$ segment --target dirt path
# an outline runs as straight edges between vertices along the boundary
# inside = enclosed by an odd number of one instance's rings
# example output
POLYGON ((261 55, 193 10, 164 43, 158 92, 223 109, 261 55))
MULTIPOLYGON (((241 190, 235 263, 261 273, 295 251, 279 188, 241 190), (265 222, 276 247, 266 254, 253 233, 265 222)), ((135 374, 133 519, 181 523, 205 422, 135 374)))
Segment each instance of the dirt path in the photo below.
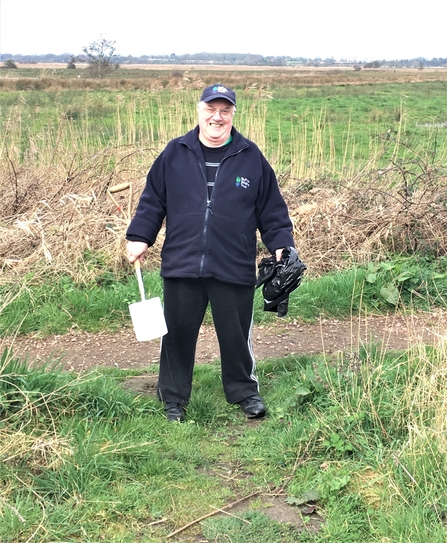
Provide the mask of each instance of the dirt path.
MULTIPOLYGON (((360 346, 373 342, 380 342, 386 350, 400 350, 422 341, 431 345, 447 337, 447 310, 438 310, 430 313, 420 313, 409 316, 382 316, 344 320, 329 320, 321 319, 317 324, 308 324, 280 319, 268 326, 255 326, 253 333, 253 345, 257 360, 293 354, 334 353, 341 351, 356 352, 360 346)), ((45 339, 19 338, 14 339, 14 353, 19 356, 27 355, 30 361, 39 360, 47 360, 49 356, 62 357, 67 369, 75 370, 90 369, 97 366, 142 369, 158 362, 160 344, 159 340, 142 343, 136 341, 131 327, 114 334, 73 332, 62 336, 53 336, 45 339)), ((218 341, 212 326, 203 326, 200 332, 196 355, 196 363, 206 363, 219 357, 218 341)), ((2 347, 9 345, 7 340, 2 340, 2 347)))

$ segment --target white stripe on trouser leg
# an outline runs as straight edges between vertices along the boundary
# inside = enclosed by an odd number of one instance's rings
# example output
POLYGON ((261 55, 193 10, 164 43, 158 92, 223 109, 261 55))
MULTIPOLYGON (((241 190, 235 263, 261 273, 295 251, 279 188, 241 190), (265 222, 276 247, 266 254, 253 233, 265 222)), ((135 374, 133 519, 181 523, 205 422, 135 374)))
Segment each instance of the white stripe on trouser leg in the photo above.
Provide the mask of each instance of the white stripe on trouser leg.
POLYGON ((247 344, 251 356, 252 362, 252 368, 250 376, 255 383, 256 381, 258 393, 259 391, 259 383, 257 378, 255 374, 256 368, 256 361, 254 353, 252 340, 253 322, 253 312, 250 327, 247 344))

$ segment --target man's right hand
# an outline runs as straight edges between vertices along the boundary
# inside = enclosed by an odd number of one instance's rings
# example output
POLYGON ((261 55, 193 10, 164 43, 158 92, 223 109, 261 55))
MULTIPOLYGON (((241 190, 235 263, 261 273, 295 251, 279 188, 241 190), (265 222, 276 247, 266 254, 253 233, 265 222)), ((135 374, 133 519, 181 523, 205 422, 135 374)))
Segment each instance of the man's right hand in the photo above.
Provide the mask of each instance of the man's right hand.
POLYGON ((127 257, 130 263, 132 264, 138 260, 143 264, 148 248, 148 244, 144 242, 136 241, 128 241, 127 246, 127 257))

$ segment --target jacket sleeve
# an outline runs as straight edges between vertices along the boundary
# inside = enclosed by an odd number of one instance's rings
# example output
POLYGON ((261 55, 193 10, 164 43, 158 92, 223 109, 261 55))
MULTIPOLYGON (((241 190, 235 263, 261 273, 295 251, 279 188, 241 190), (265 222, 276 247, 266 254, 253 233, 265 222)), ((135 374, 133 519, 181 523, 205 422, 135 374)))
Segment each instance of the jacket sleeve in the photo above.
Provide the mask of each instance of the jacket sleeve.
POLYGON ((263 242, 272 255, 276 250, 287 246, 294 247, 293 228, 289 215, 287 207, 279 188, 276 176, 273 169, 261 152, 260 157, 262 169, 262 181, 260 185, 260 192, 258 196, 257 209, 257 224, 263 242))
POLYGON ((164 151, 157 158, 147 174, 146 184, 141 196, 134 216, 126 232, 126 239, 132 241, 145 241, 150 247, 154 244, 159 231, 166 215, 166 193, 165 180, 164 151))

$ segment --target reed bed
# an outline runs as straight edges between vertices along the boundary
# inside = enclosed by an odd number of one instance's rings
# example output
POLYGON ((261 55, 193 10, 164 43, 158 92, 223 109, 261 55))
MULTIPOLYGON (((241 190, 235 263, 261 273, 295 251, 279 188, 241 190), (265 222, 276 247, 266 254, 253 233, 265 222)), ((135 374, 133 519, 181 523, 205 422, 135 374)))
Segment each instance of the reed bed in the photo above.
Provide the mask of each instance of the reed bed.
MULTIPOLYGON (((35 279, 42 273, 66 273, 80 281, 92 280, 96 272, 89 256, 99 252, 104 263, 117 274, 129 269, 124 257, 124 236, 129 218, 128 193, 117 194, 112 200, 107 189, 118 184, 132 182, 135 196, 130 205, 131 213, 144 186, 146 172, 167 142, 192 127, 196 121, 196 104, 204 81, 194 76, 184 76, 171 91, 153 89, 128 96, 117 92, 107 104, 101 95, 86 92, 82 106, 55 101, 53 118, 40 118, 37 103, 32 118, 23 105, 33 97, 24 95, 20 104, 13 105, 7 113, 0 142, 0 189, 3 197, 0 218, 0 254, 1 282, 7 283, 33 270, 35 279), (100 122, 108 115, 112 122, 100 122)), ((323 109, 305 122, 301 118, 291 125, 291 134, 286 138, 279 129, 275 140, 266 128, 272 96, 269 88, 252 84, 239 91, 239 106, 235 123, 240 131, 259 145, 275 168, 293 220, 296 244, 313 274, 382 258, 388 253, 443 255, 447 252, 445 189, 446 181, 445 150, 439 150, 435 158, 431 150, 408 148, 400 130, 406 120, 402 113, 395 135, 370 140, 368 158, 358 159, 358 143, 347 126, 342 144, 337 141, 323 109), (397 156, 400 149, 405 152, 398 161, 397 156)), ((159 251, 163 238, 161 234, 150 255, 150 265, 158 266, 159 251)))

